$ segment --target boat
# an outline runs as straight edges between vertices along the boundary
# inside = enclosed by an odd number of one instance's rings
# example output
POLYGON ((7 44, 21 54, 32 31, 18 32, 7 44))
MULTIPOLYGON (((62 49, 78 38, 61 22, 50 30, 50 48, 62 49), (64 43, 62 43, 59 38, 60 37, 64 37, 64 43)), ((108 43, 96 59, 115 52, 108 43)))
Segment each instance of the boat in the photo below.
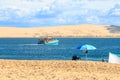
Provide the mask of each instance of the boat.
POLYGON ((51 45, 58 45, 59 44, 59 40, 58 40, 54 38, 49 37, 47 38, 43 38, 38 40, 38 44, 42 44, 51 45))

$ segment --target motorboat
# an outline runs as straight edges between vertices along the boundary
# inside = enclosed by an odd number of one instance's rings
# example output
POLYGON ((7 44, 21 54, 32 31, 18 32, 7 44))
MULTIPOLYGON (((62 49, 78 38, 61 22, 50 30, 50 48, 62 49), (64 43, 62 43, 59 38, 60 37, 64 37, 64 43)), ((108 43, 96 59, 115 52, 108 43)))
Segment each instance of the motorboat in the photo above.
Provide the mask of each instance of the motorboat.
POLYGON ((59 40, 58 40, 54 38, 49 37, 47 38, 43 38, 38 40, 38 44, 42 44, 53 45, 58 45, 59 44, 59 40))

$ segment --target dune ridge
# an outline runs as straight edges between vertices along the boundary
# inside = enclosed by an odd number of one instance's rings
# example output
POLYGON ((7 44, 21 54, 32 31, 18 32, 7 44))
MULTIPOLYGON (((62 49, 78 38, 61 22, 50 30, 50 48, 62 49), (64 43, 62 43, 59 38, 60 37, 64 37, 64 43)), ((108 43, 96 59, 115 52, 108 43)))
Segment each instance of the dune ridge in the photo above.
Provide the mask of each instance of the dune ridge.
POLYGON ((48 36, 59 37, 120 37, 120 27, 113 26, 107 25, 96 25, 85 24, 81 25, 76 25, 66 26, 62 26, 46 27, 30 28, 23 28, 7 27, 0 27, 0 37, 44 37, 48 36))
POLYGON ((24 60, 0 60, 0 80, 120 80, 120 66, 119 64, 115 64, 103 62, 99 62, 85 61, 66 61, 62 60, 56 61, 53 60, 49 61, 45 60, 47 61, 42 60, 38 61, 39 60, 34 61, 24 60))

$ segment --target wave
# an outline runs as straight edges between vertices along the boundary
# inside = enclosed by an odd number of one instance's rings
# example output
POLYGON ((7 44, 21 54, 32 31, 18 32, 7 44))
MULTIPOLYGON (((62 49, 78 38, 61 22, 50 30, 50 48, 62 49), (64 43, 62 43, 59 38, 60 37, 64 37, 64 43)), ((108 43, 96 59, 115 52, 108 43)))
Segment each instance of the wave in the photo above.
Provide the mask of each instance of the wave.
POLYGON ((18 44, 22 46, 27 45, 32 45, 36 46, 41 45, 45 45, 43 44, 18 44))

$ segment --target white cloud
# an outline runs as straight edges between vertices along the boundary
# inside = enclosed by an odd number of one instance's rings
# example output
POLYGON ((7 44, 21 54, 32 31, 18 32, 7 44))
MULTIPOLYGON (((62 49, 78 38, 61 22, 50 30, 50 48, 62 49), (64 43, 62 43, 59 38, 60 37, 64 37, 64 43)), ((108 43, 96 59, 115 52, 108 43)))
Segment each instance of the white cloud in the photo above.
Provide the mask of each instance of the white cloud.
POLYGON ((10 9, 15 12, 12 12, 16 14, 16 17, 21 17, 19 18, 23 17, 32 16, 34 15, 39 11, 43 10, 44 12, 44 10, 49 12, 50 14, 50 11, 49 10, 51 5, 54 0, 45 0, 41 2, 38 0, 33 1, 25 0, 10 0, 10 2, 7 0, 1 0, 0 3, 1 6, 0 9, 5 10, 10 9))
POLYGON ((113 6, 119 3, 120 3, 120 1, 119 0, 113 1, 115 0, 92 0, 94 1, 85 0, 85 2, 84 0, 82 4, 85 4, 81 7, 85 8, 90 9, 102 10, 105 11, 111 9, 113 7, 115 7, 113 6))
POLYGON ((116 4, 113 8, 110 9, 109 14, 113 16, 120 16, 120 4, 116 4))
POLYGON ((100 22, 99 18, 96 16, 90 16, 88 17, 87 17, 86 21, 89 23, 94 23, 95 24, 100 22))
POLYGON ((58 18, 58 22, 63 24, 68 22, 67 21, 65 18, 64 18, 58 18))
POLYGON ((112 11, 112 15, 115 15, 120 16, 120 9, 115 9, 113 13, 112 11))
POLYGON ((101 15, 102 16, 107 16, 110 10, 113 11, 109 14, 114 15, 120 15, 120 8, 115 8, 116 3, 117 4, 120 4, 120 2, 119 0, 113 1, 115 0, 8 0, 0 0, 0 6, 1 4, 0 11, 0 15, 1 21, 4 20, 2 21, 8 20, 8 19, 12 21, 13 20, 20 21, 18 20, 25 22, 32 22, 29 24, 35 23, 39 24, 40 21, 42 25, 46 23, 47 26, 47 22, 49 24, 58 23, 65 24, 76 23, 80 22, 79 17, 84 17, 81 19, 85 19, 82 21, 90 22, 88 23, 93 23, 95 20, 97 24, 98 23, 102 22, 100 20, 101 15), (51 21, 51 20, 55 20, 52 22, 51 21), (86 16, 88 17, 86 20, 86 16), (41 18, 42 15, 42 20, 41 18), (50 21, 51 23, 49 23, 50 21), (47 17, 44 17, 45 16, 47 17))
MULTIPOLYGON (((19 15, 16 16, 27 16, 27 15, 29 16, 37 13, 39 9, 40 12, 41 10, 44 11, 48 11, 49 14, 51 12, 50 9, 52 6, 52 9, 56 10, 60 11, 58 10, 62 11, 66 10, 67 12, 67 10, 72 11, 75 9, 77 12, 80 11, 81 14, 81 12, 80 10, 82 9, 89 10, 93 9, 105 11, 111 9, 117 2, 117 4, 120 3, 120 1, 116 0, 117 1, 111 0, 98 0, 100 1, 96 0, 91 0, 93 1, 89 0, 91 1, 87 0, 8 0, 10 1, 6 0, 1 0, 0 3, 1 6, 0 9, 4 9, 9 8, 15 10, 17 9, 18 11, 15 13, 19 15)), ((82 14, 84 14, 83 12, 82 14)))
POLYGON ((4 21, 9 20, 9 17, 4 16, 6 17, 0 16, 0 21, 4 21))
POLYGON ((4 10, 0 10, 0 21, 3 21, 11 19, 10 18, 10 16, 8 12, 4 10))

